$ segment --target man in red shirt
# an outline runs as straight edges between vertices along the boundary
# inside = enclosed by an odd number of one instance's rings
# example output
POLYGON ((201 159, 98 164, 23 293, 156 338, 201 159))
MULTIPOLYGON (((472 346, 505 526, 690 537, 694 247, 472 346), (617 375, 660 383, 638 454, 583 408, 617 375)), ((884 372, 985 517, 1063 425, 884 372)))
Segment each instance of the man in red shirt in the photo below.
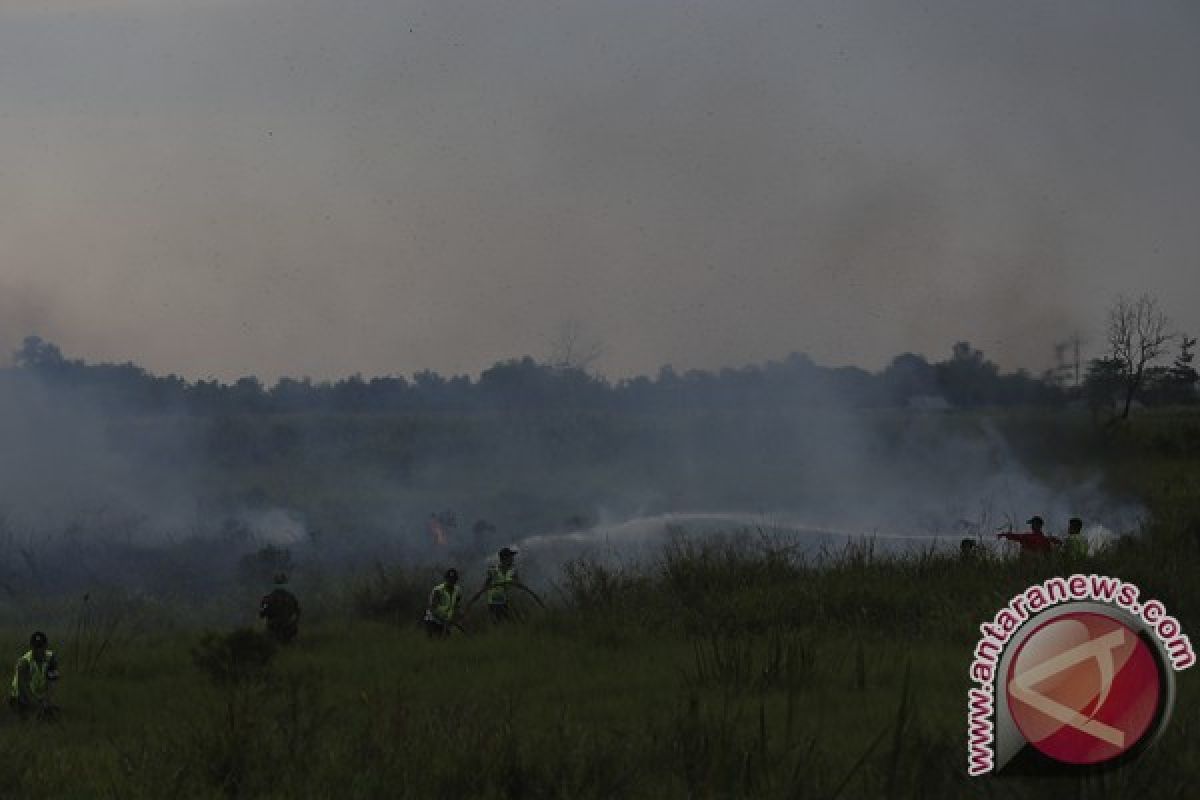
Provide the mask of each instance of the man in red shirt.
POLYGON ((1003 533, 997 534, 998 538, 1017 542, 1021 547, 1021 555, 1049 553, 1062 544, 1061 539, 1051 536, 1047 536, 1043 531, 1044 520, 1039 516, 1035 516, 1026 521, 1032 530, 1025 533, 1003 533))

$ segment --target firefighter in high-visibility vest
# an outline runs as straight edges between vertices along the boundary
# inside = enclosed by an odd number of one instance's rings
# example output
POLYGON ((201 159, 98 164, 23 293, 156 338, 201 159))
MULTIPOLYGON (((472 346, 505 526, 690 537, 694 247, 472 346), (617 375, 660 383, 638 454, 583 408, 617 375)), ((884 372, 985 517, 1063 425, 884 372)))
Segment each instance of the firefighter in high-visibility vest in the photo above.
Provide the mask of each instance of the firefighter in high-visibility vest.
POLYGON ((1069 559, 1076 560, 1084 560, 1089 554, 1089 543, 1082 533, 1083 526, 1082 519, 1076 517, 1069 519, 1067 535, 1062 548, 1069 559))
POLYGON ((515 565, 516 549, 505 547, 498 552, 499 561, 488 567, 484 584, 470 600, 467 605, 468 610, 480 596, 486 593, 489 611, 494 621, 501 622, 510 620, 509 588, 519 589, 529 594, 540 606, 545 607, 541 599, 535 592, 520 582, 515 565))
POLYGON ((50 688, 52 683, 58 679, 58 666, 54 651, 48 649, 48 640, 45 633, 38 631, 32 634, 30 641, 30 649, 16 662, 9 700, 10 705, 23 719, 33 712, 44 718, 52 714, 57 710, 50 700, 50 688))
POLYGON ((451 627, 460 627, 458 621, 462 604, 462 591, 458 584, 458 571, 452 567, 444 574, 444 581, 433 588, 430 594, 428 606, 423 620, 426 631, 430 638, 448 637, 451 627))

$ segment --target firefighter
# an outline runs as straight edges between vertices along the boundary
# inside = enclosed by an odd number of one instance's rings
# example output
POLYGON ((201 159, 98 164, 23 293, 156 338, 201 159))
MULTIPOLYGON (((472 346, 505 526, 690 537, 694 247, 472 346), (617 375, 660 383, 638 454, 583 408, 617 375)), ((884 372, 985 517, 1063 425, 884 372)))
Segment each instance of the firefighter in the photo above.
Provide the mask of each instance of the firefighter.
POLYGON ((544 609, 544 604, 537 594, 519 581, 518 574, 515 565, 515 557, 518 551, 509 547, 504 547, 498 553, 499 561, 488 567, 484 584, 468 603, 468 610, 480 596, 486 593, 489 611, 495 623, 510 620, 509 587, 519 589, 529 594, 544 609))
POLYGON ((1087 557, 1089 550, 1088 540, 1082 534, 1083 523, 1079 517, 1069 519, 1067 535, 1063 548, 1067 557, 1073 560, 1081 560, 1087 557))
POLYGON ((458 571, 451 567, 444 575, 444 581, 433 588, 430 594, 428 606, 423 621, 429 638, 442 638, 449 635, 451 627, 462 627, 458 624, 463 590, 458 585, 458 571))
POLYGON ((962 538, 960 541, 960 559, 964 561, 973 560, 977 554, 977 543, 975 539, 969 538, 962 538))
POLYGON ((16 662, 9 700, 10 706, 24 719, 34 712, 42 719, 50 718, 58 709, 50 702, 50 690, 52 683, 59 679, 57 661, 54 651, 48 649, 48 639, 45 633, 38 631, 33 633, 30 639, 30 649, 16 662))
POLYGON ((291 642, 298 633, 298 621, 300 614, 300 607, 296 598, 286 587, 288 578, 286 574, 280 573, 274 577, 274 586, 270 592, 261 599, 259 617, 265 619, 268 633, 277 641, 284 644, 291 642))
POLYGON ((1026 521, 1031 531, 1019 534, 1010 532, 997 534, 998 538, 1013 541, 1019 544, 1021 548, 1020 552, 1022 556, 1046 554, 1052 552, 1054 548, 1062 545, 1062 540, 1056 537, 1048 536, 1043 532, 1044 520, 1039 516, 1035 516, 1026 521))

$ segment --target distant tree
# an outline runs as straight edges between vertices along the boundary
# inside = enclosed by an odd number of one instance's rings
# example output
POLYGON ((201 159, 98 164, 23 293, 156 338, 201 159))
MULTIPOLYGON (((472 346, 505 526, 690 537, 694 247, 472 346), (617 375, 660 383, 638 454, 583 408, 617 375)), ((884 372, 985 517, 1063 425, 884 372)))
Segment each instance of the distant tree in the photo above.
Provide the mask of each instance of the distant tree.
POLYGON ((497 363, 481 373, 478 383, 479 389, 494 406, 507 410, 535 411, 544 408, 549 398, 551 367, 538 364, 533 358, 526 356, 520 359, 512 359, 497 363))
POLYGON ((1083 381, 1083 395, 1094 415, 1102 411, 1111 412, 1115 410, 1118 395, 1121 395, 1123 385, 1122 368, 1119 362, 1109 357, 1104 357, 1090 360, 1083 381))
POLYGON ((368 409, 369 403, 369 387, 360 374, 356 373, 345 379, 337 381, 332 388, 332 403, 335 411, 346 413, 360 413, 368 409))
POLYGON ((393 376, 373 377, 369 383, 370 406, 377 411, 395 411, 403 409, 409 398, 408 383, 403 377, 393 376))
POLYGON ((13 353, 13 361, 18 367, 36 370, 50 370, 59 369, 68 364, 59 347, 35 335, 30 335, 24 339, 21 347, 13 353))
POLYGON ((881 375, 888 398, 892 404, 902 406, 908 405, 914 398, 938 395, 937 373, 934 367, 922 356, 910 353, 905 353, 895 357, 881 375))
POLYGON ((413 377, 414 383, 419 390, 427 392, 434 392, 445 386, 446 381, 441 375, 431 370, 427 369, 416 373, 413 377))
POLYGON ((1170 367, 1157 367, 1147 371, 1147 394, 1153 397, 1154 402, 1165 404, 1191 404, 1198 401, 1197 386, 1200 376, 1192 365, 1195 355, 1194 350, 1198 339, 1181 334, 1179 354, 1170 367))
POLYGON ((946 400, 957 407, 971 407, 998 402, 996 395, 997 366, 985 358, 981 351, 972 347, 969 342, 961 341, 954 345, 951 359, 937 364, 935 368, 939 385, 946 400))
POLYGON ((147 402, 149 407, 160 412, 170 410, 175 410, 181 407, 188 385, 186 380, 174 374, 170 374, 164 377, 151 378, 147 393, 147 402))
POLYGON ((313 385, 311 380, 307 377, 300 380, 282 377, 269 392, 270 401, 275 410, 286 413, 290 413, 311 410, 318 406, 319 394, 313 385))
POLYGON ((444 407, 451 392, 448 381, 438 373, 432 370, 426 369, 413 374, 413 381, 415 401, 418 407, 424 409, 440 409, 444 407))
POLYGON ((223 402, 227 389, 215 379, 204 380, 200 379, 193 383, 186 394, 186 405, 190 412, 197 415, 209 415, 220 413, 223 408, 223 402))
POLYGON ((1147 370, 1163 355, 1167 344, 1173 337, 1168 331, 1169 319, 1159 307, 1157 299, 1147 294, 1142 294, 1135 301, 1120 295, 1108 310, 1107 338, 1109 347, 1109 357, 1119 365, 1123 391, 1122 409, 1119 418, 1127 420, 1133 400, 1144 385, 1147 370))
POLYGON ((245 376, 237 380, 227 391, 231 403, 236 410, 243 413, 258 413, 264 410, 266 406, 266 397, 262 384, 256 376, 245 376))
POLYGON ((559 324, 549 343, 549 351, 546 364, 556 369, 588 371, 604 353, 604 346, 600 340, 588 335, 582 323, 575 319, 568 319, 559 324))
POLYGON ((1170 377, 1173 385, 1179 392, 1180 402, 1194 403, 1198 400, 1196 390, 1200 379, 1200 375, 1192 365, 1195 356, 1194 349, 1197 343, 1197 338, 1181 334, 1180 352, 1170 370, 1170 377))

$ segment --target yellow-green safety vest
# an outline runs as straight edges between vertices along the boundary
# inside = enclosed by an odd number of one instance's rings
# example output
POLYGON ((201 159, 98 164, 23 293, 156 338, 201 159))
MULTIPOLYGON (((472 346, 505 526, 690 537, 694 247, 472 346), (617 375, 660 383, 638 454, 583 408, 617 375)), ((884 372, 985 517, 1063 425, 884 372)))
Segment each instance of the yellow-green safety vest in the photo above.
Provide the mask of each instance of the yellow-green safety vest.
POLYGON ((444 623, 453 621, 461 602, 462 591, 460 587, 456 585, 452 588, 443 582, 432 589, 430 600, 430 614, 436 621, 444 623))
POLYGON ((11 697, 15 699, 19 698, 19 673, 22 663, 28 663, 30 676, 29 691, 34 698, 40 700, 46 696, 48 689, 47 671, 54 657, 53 651, 47 650, 43 660, 40 664, 34 659, 32 650, 29 650, 17 661, 11 686, 11 697))
POLYGON ((1081 534, 1067 535, 1064 547, 1067 556, 1073 558, 1080 559, 1084 558, 1088 555, 1089 547, 1087 539, 1081 534))
POLYGON ((517 571, 514 565, 506 569, 497 563, 488 568, 487 579, 488 591, 487 595, 489 605, 506 605, 508 599, 507 592, 508 588, 517 578, 517 571))

